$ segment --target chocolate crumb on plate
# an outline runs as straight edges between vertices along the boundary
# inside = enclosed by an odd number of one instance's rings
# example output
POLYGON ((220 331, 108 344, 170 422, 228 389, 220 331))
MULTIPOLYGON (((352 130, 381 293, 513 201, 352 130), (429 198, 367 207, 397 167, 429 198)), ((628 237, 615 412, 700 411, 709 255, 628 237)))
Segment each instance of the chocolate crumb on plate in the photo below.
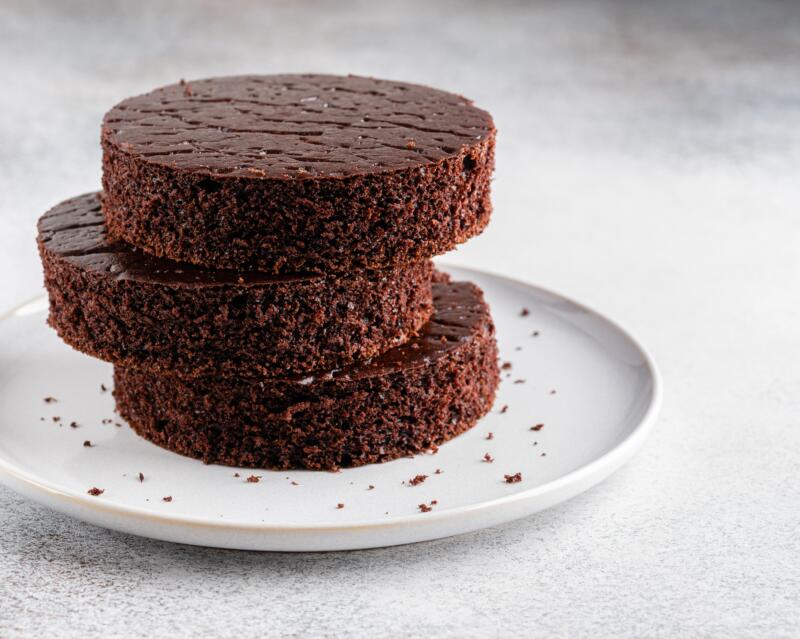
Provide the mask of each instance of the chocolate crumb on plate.
POLYGON ((90 440, 85 440, 83 443, 83 447, 92 447, 93 445, 90 440))
POLYGON ((507 370, 512 368, 512 363, 509 361, 507 361, 503 363, 501 367, 502 370, 507 370))
POLYGON ((108 391, 108 387, 101 383, 100 386, 101 393, 102 392, 106 392, 108 391))
POLYGON ((338 509, 343 509, 345 505, 343 504, 345 503, 338 503, 336 507, 338 509))
POLYGON ((501 414, 505 414, 508 410, 509 406, 508 405, 504 405, 500 410, 499 413, 501 414))
POLYGON ((434 474, 438 475, 443 473, 443 471, 441 469, 437 468, 434 473, 434 474))
POLYGON ((525 317, 529 315, 530 313, 529 309, 523 307, 520 312, 520 316, 523 317, 525 317))
POLYGON ((418 505, 419 510, 424 513, 432 511, 432 507, 424 503, 418 505))
POLYGON ((256 483, 260 482, 261 478, 261 476, 257 475, 251 475, 246 478, 246 482, 251 483, 256 483))
POLYGON ((168 503, 173 501, 171 500, 173 500, 172 496, 166 496, 162 498, 163 501, 168 503))
POLYGON ((411 479, 409 481, 410 486, 416 486, 422 483, 426 480, 428 476, 423 474, 419 474, 417 475, 411 479))
POLYGON ((492 463, 494 460, 494 459, 487 451, 483 457, 483 461, 488 463, 492 463))
POLYGON ((494 436, 493 432, 489 432, 486 436, 485 440, 493 440, 494 436))
POLYGON ((369 484, 367 490, 372 490, 376 487, 375 486, 370 484, 370 486, 369 484))
POLYGON ((518 472, 512 475, 506 474, 504 476, 504 481, 509 484, 521 482, 522 478, 521 472, 518 472))
POLYGON ((44 396, 43 401, 46 403, 54 403, 58 401, 55 397, 49 396, 45 397, 44 396))
POLYGON ((53 416, 52 419, 53 422, 56 423, 60 422, 61 421, 61 417, 59 416, 53 416))
POLYGON ((542 423, 538 423, 530 428, 530 430, 535 431, 540 431, 544 426, 544 424, 542 423))
POLYGON ((514 384, 524 384, 525 382, 525 380, 523 379, 518 379, 514 381, 514 384))
POLYGON ((139 472, 138 475, 138 479, 141 484, 144 480, 144 476, 143 473, 139 472))
POLYGON ((87 492, 89 495, 93 496, 97 496, 101 495, 105 492, 104 489, 101 489, 96 487, 92 487, 87 492))
POLYGON ((532 333, 532 337, 537 337, 541 334, 540 333, 539 331, 535 331, 532 333))
POLYGON ((71 428, 75 429, 79 427, 79 424, 75 421, 71 421, 69 425, 71 428))

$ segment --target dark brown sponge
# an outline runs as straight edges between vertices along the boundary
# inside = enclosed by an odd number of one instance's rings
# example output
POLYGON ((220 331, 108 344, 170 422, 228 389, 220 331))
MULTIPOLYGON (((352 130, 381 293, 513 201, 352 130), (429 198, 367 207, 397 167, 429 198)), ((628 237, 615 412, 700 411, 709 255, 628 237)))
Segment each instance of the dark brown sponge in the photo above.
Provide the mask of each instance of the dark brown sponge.
POLYGON ((104 208, 110 234, 158 256, 219 268, 256 269, 274 272, 312 271, 326 273, 385 268, 416 262, 447 251, 483 230, 491 213, 490 180, 494 165, 495 128, 491 116, 461 96, 417 85, 351 76, 305 75, 272 75, 216 78, 172 85, 121 102, 105 115, 102 128, 104 208))
POLYGON ((480 289, 469 283, 441 283, 433 285, 435 313, 420 335, 370 361, 323 374, 280 380, 223 380, 200 378, 192 381, 115 366, 115 396, 118 410, 138 434, 169 450, 213 463, 245 467, 331 469, 384 461, 427 450, 467 430, 491 408, 499 379, 494 328, 480 289))
POLYGON ((207 269, 157 258, 120 243, 108 242, 97 193, 91 193, 61 203, 40 218, 38 242, 50 299, 49 322, 67 343, 85 353, 118 364, 157 371, 174 371, 186 377, 204 374, 230 375, 243 370, 266 377, 302 374, 312 370, 343 367, 356 360, 371 357, 408 339, 428 320, 432 311, 431 286, 432 265, 427 260, 390 271, 359 273, 341 279, 316 275, 285 275, 207 269))

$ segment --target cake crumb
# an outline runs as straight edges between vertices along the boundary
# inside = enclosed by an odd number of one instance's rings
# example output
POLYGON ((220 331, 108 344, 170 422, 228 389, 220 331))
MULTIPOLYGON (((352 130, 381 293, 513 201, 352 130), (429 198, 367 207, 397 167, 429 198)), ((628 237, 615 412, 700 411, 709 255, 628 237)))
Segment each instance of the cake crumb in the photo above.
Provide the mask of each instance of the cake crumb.
POLYGON ((373 485, 368 485, 367 491, 368 490, 372 490, 376 487, 373 485))
POLYGON ((546 456, 546 453, 544 452, 542 452, 540 456, 542 457, 546 456))
POLYGON ((506 361, 501 365, 501 369, 504 370, 508 370, 512 368, 512 364, 510 361, 506 361))
POLYGON ((439 475, 443 473, 443 471, 439 468, 437 468, 434 473, 434 474, 439 475))
POLYGON ((102 424, 108 424, 112 423, 113 420, 109 418, 103 418, 101 421, 102 424))
POLYGON ((87 447, 88 448, 93 447, 93 445, 90 440, 85 440, 83 443, 83 447, 87 447))
POLYGON ((69 425, 71 428, 75 429, 79 427, 79 424, 75 421, 71 421, 69 425))
POLYGON ((494 459, 487 451, 483 457, 483 461, 488 462, 486 463, 491 463, 495 460, 494 459))
POLYGON ((428 476, 423 474, 417 474, 416 476, 409 480, 409 485, 414 486, 418 485, 422 483, 426 480, 428 476))
POLYGON ((540 431, 544 426, 544 424, 542 423, 538 423, 530 428, 530 430, 535 431, 540 431))
POLYGON ((87 492, 89 495, 93 496, 97 496, 101 495, 105 492, 104 489, 101 489, 96 487, 92 487, 87 492))
POLYGON ((108 387, 104 386, 106 385, 102 383, 101 382, 100 387, 101 392, 106 392, 108 391, 108 387))
POLYGON ((549 394, 552 395, 556 394, 557 391, 554 389, 553 389, 549 391, 549 394))
POLYGON ((140 483, 143 483, 144 479, 144 476, 142 472, 139 472, 138 474, 138 478, 140 483))
POLYGON ((290 481, 291 485, 295 486, 299 486, 299 483, 295 481, 290 481))
POLYGON ((232 475, 236 478, 239 478, 240 476, 241 475, 237 472, 232 475))
POLYGON ((246 478, 247 483, 256 483, 260 482, 261 476, 255 475, 251 475, 246 478))
POLYGON ((529 309, 523 307, 520 312, 520 315, 521 317, 525 317, 529 315, 530 313, 529 309))
POLYGON ((524 384, 525 382, 525 380, 523 379, 518 379, 514 381, 514 384, 524 384))
POLYGON ((336 507, 338 509, 343 509, 345 506, 345 504, 343 503, 338 503, 336 507))
POLYGON ((56 423, 60 422, 61 421, 61 417, 59 416, 53 416, 52 419, 53 422, 56 423))
POLYGON ((494 436, 493 432, 489 432, 486 436, 485 440, 493 440, 494 436))
POLYGON ((505 473, 504 478, 505 482, 510 484, 517 483, 522 481, 522 476, 520 471, 512 475, 506 474, 505 473))
POLYGON ((55 397, 49 396, 45 397, 44 396, 43 401, 46 403, 54 403, 58 401, 55 397))
POLYGON ((540 334, 540 332, 538 331, 534 331, 531 336, 534 337, 538 337, 540 334))
POLYGON ((419 510, 424 513, 432 511, 432 507, 424 503, 418 505, 419 510))
POLYGON ((508 410, 509 406, 508 405, 504 405, 499 412, 501 414, 505 414, 508 410))
POLYGON ((173 501, 171 500, 173 500, 172 496, 166 496, 162 498, 163 501, 168 503, 173 501))

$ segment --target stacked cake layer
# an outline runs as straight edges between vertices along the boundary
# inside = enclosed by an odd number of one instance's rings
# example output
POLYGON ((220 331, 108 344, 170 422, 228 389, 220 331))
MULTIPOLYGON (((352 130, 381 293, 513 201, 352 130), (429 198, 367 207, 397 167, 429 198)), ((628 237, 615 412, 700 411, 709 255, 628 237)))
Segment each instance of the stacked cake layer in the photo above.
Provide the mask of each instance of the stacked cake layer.
POLYGON ((176 84, 120 103, 107 114, 102 127, 104 193, 83 195, 58 205, 40 219, 38 240, 50 299, 50 323, 70 346, 115 364, 115 396, 119 412, 140 435, 168 449, 209 462, 254 467, 331 469, 383 461, 429 449, 471 427, 491 406, 498 381, 494 327, 479 288, 434 273, 429 259, 482 231, 490 215, 489 182, 493 166, 494 127, 490 116, 459 96, 414 85, 365 78, 309 75, 235 77, 176 84))
POLYGON ((153 371, 176 372, 189 377, 205 374, 275 376, 343 366, 378 354, 416 334, 432 313, 430 282, 433 269, 429 261, 416 262, 391 271, 356 273, 349 277, 332 278, 314 274, 281 274, 214 269, 157 258, 123 243, 108 241, 98 194, 88 194, 59 204, 39 220, 39 242, 51 304, 51 323, 65 342, 81 351, 116 364, 146 368, 153 371))

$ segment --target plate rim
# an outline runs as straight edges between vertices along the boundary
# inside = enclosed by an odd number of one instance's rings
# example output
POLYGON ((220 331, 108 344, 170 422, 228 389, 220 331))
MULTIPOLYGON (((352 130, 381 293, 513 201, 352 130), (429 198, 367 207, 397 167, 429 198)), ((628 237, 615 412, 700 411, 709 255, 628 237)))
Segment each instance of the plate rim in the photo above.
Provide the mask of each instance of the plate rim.
MULTIPOLYGON (((204 528, 214 532, 231 532, 277 534, 315 534, 328 532, 343 533, 359 533, 403 527, 421 522, 428 524, 440 524, 476 513, 487 513, 565 490, 572 486, 581 486, 588 478, 597 478, 567 497, 569 499, 601 482, 625 464, 641 446, 657 420, 663 400, 663 381, 657 365, 651 354, 633 334, 614 320, 590 307, 551 289, 492 271, 454 264, 437 262, 437 266, 447 269, 451 268, 501 280, 537 293, 556 297, 603 321, 624 338, 636 351, 642 359, 651 381, 651 394, 648 406, 638 423, 628 435, 610 449, 588 463, 546 483, 507 495, 476 503, 430 512, 394 517, 388 520, 368 519, 353 523, 332 524, 275 524, 211 519, 193 515, 174 515, 166 513, 154 513, 139 507, 117 504, 57 487, 23 470, 0 455, 0 482, 16 492, 20 492, 15 483, 26 488, 24 495, 55 509, 49 501, 37 500, 33 493, 49 497, 74 507, 89 509, 103 515, 123 518, 129 521, 149 521, 157 524, 183 527, 204 528)), ((21 310, 47 299, 47 294, 41 294, 0 314, 0 323, 19 315, 21 310)))

